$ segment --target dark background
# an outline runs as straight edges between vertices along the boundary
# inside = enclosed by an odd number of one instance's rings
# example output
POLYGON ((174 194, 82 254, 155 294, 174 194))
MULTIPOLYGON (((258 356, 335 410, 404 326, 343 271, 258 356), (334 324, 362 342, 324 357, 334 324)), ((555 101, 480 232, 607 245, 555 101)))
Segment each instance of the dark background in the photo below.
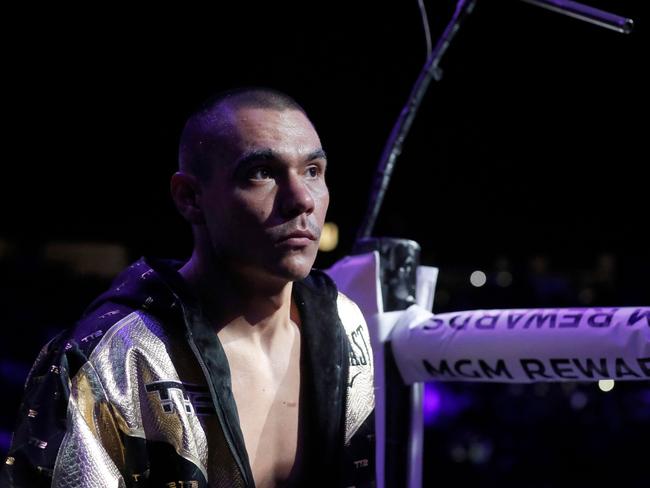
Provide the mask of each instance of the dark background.
MULTIPOLYGON (((209 93, 241 85, 267 85, 286 91, 303 104, 316 124, 329 157, 328 179, 332 200, 328 220, 338 223, 342 238, 335 252, 321 254, 317 264, 324 268, 349 251, 366 206, 371 178, 385 141, 425 58, 425 43, 416 0, 400 2, 259 3, 238 7, 160 6, 29 7, 5 11, 6 39, 3 65, 4 147, 0 219, 1 321, 4 331, 0 376, 7 394, 1 413, 0 451, 6 451, 24 376, 40 345, 59 329, 72 323, 91 299, 107 285, 111 274, 83 273, 46 250, 53 243, 107 243, 124 251, 127 261, 145 254, 185 259, 191 251, 190 230, 176 213, 169 198, 169 177, 176 168, 176 143, 185 118, 209 93)), ((592 0, 590 4, 636 19, 636 31, 626 36, 511 0, 480 2, 443 60, 444 79, 430 87, 400 158, 375 234, 416 239, 423 247, 423 263, 441 268, 435 311, 490 307, 649 305, 650 253, 647 243, 648 38, 646 2, 592 0), (470 271, 484 269, 489 283, 480 289, 469 285, 470 271), (498 271, 511 273, 512 285, 496 284, 498 271)), ((650 429, 650 390, 647 382, 619 384, 607 395, 591 384, 514 386, 439 384, 440 408, 428 428, 425 455, 425 486, 442 486, 441 476, 453 476, 455 485, 577 487, 604 481, 626 486, 648 486, 644 475, 650 429), (577 391, 588 399, 584 407, 572 400, 577 391)), ((451 15, 453 2, 427 2, 434 41, 451 15)))

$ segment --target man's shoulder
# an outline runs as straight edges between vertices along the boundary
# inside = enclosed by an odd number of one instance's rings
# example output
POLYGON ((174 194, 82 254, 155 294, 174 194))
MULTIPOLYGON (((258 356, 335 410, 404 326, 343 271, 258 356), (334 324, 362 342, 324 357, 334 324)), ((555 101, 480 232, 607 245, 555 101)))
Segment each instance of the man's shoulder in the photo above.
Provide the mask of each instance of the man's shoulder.
POLYGON ((114 304, 107 303, 95 310, 90 314, 85 316, 67 330, 65 334, 67 342, 71 344, 75 344, 85 355, 89 356, 101 340, 111 331, 127 326, 138 319, 139 315, 138 310, 127 309, 114 304))
POLYGON ((337 308, 342 322, 347 332, 349 332, 358 328, 365 330, 367 327, 364 317, 360 309, 356 303, 343 293, 339 291, 337 298, 337 308))
POLYGON ((81 352, 88 356, 92 353, 100 342, 104 343, 108 341, 108 336, 136 334, 142 331, 143 325, 156 334, 160 334, 163 327, 173 329, 172 325, 182 319, 182 307, 181 300, 175 290, 176 283, 170 284, 169 276, 175 273, 173 267, 179 264, 168 260, 163 260, 142 257, 122 271, 113 281, 106 291, 99 296, 87 307, 82 316, 67 332, 68 341, 77 345, 81 352))
POLYGON ((144 336, 150 337, 154 336, 159 337, 165 336, 167 327, 156 317, 149 314, 142 310, 123 310, 118 308, 108 307, 110 309, 99 313, 95 316, 78 322, 70 331, 68 335, 68 342, 79 348, 87 357, 96 352, 98 347, 105 348, 120 342, 127 340, 131 343, 138 342, 144 336))

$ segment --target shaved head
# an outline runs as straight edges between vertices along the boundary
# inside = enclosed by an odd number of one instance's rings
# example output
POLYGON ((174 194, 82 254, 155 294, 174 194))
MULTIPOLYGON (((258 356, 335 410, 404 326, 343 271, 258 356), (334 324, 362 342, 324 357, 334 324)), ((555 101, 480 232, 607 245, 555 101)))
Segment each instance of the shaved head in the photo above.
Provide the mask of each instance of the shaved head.
POLYGON ((205 101, 188 119, 181 135, 179 147, 179 170, 196 176, 203 183, 210 180, 215 164, 228 159, 234 132, 232 122, 232 115, 241 108, 258 108, 282 111, 287 110, 298 110, 306 116, 305 111, 292 97, 274 89, 263 87, 248 87, 228 91, 217 94, 205 101))

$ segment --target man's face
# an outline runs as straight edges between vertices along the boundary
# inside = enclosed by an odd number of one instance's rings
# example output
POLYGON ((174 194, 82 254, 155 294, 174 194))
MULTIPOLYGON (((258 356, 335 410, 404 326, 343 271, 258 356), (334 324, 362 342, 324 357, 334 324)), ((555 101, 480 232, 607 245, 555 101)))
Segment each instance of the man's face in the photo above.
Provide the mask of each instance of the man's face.
POLYGON ((233 271, 260 278, 270 276, 288 280, 302 279, 309 273, 316 256, 321 231, 329 202, 329 193, 324 179, 326 162, 319 137, 309 120, 300 111, 251 108, 241 108, 230 113, 227 158, 217 163, 211 178, 202 191, 201 198, 207 229, 215 251, 233 271))

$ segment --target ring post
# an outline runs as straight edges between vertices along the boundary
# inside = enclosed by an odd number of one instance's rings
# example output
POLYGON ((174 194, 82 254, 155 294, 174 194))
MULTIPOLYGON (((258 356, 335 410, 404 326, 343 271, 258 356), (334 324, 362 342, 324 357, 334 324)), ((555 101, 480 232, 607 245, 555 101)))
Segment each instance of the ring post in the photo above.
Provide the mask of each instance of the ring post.
MULTIPOLYGON (((384 439, 383 452, 377 452, 377 462, 380 469, 383 463, 384 471, 383 479, 378 479, 378 487, 391 488, 417 488, 421 487, 422 457, 422 414, 423 384, 419 383, 408 385, 404 383, 397 367, 389 341, 379 345, 382 349, 383 363, 383 378, 378 380, 383 384, 383 398, 377 398, 377 423, 381 424, 383 418, 384 439)), ((404 310, 416 303, 417 274, 420 257, 420 245, 413 240, 381 237, 360 239, 355 245, 352 254, 363 254, 375 251, 379 253, 379 280, 383 302, 383 313, 404 310)))

